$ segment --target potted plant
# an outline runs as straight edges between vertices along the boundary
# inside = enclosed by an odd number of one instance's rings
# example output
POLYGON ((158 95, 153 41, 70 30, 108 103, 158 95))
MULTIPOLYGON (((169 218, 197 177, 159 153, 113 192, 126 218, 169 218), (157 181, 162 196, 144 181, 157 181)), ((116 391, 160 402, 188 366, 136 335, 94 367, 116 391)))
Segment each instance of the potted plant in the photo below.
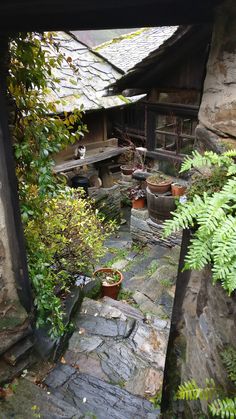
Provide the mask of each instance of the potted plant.
POLYGON ((136 209, 140 209, 145 207, 146 199, 146 194, 145 190, 140 187, 141 186, 136 186, 130 190, 130 198, 132 202, 132 208, 136 209))
POLYGON ((155 174, 150 176, 146 179, 147 185, 149 189, 152 193, 164 193, 170 190, 172 179, 164 174, 162 173, 157 173, 155 174))
POLYGON ((126 175, 132 175, 135 170, 135 167, 131 165, 123 165, 121 166, 120 167, 121 171, 124 175, 128 176, 126 175))
POLYGON ((187 188, 187 187, 178 183, 175 183, 175 182, 171 184, 171 188, 172 196, 181 196, 185 195, 187 188))
POLYGON ((119 271, 115 269, 109 268, 104 268, 106 267, 98 269, 93 273, 95 278, 100 280, 102 285, 102 296, 107 296, 116 300, 121 286, 121 284, 124 278, 122 273, 119 271))

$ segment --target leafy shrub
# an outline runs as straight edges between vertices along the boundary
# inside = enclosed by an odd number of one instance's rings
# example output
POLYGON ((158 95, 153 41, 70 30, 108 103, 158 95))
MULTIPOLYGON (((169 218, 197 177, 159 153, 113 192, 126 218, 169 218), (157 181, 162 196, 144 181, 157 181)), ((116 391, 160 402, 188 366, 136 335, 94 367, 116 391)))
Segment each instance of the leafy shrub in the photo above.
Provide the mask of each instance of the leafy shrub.
POLYGON ((82 273, 87 275, 91 274, 94 266, 105 253, 106 249, 103 245, 105 240, 113 229, 115 223, 103 224, 103 219, 93 210, 91 202, 82 198, 76 191, 66 191, 61 193, 54 197, 48 197, 44 217, 40 219, 32 217, 27 223, 25 229, 25 234, 27 242, 27 248, 29 272, 35 295, 35 303, 38 314, 38 326, 46 324, 50 324, 51 328, 51 333, 55 335, 63 331, 63 314, 62 305, 59 295, 61 291, 67 291, 76 279, 75 275, 82 273))

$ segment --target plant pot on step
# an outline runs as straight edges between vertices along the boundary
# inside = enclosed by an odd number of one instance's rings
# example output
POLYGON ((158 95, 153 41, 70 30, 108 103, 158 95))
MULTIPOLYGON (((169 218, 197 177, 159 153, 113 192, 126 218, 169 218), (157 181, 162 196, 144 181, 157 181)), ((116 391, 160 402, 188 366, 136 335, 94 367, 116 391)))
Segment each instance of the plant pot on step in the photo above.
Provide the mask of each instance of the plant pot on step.
POLYGON ((155 193, 159 193, 161 194, 169 191, 171 186, 172 180, 171 178, 162 178, 157 175, 153 175, 149 177, 146 180, 147 185, 150 191, 155 194, 155 193))
POLYGON ((145 200, 146 202, 145 198, 140 198, 136 199, 133 199, 132 202, 132 208, 135 209, 141 209, 145 207, 145 202, 146 204, 145 200))
POLYGON ((132 175, 135 169, 133 166, 126 165, 122 165, 121 167, 120 165, 121 172, 125 175, 132 175))
POLYGON ((173 196, 183 196, 186 192, 187 189, 186 186, 181 185, 176 183, 172 183, 171 186, 172 197, 173 196))
POLYGON ((117 299, 119 291, 120 291, 121 284, 124 278, 122 273, 119 271, 115 269, 109 268, 100 268, 94 272, 94 276, 95 278, 99 278, 101 280, 102 288, 102 297, 107 296, 113 299, 117 299))

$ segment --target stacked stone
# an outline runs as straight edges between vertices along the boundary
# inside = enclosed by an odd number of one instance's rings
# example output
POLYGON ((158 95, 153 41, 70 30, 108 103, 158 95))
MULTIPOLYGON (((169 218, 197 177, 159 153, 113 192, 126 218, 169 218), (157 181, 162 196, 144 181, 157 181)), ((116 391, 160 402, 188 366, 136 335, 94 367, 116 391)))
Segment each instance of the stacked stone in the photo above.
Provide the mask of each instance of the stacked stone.
POLYGON ((115 185, 110 188, 88 188, 89 195, 95 202, 96 208, 98 209, 105 215, 106 219, 111 219, 120 220, 121 208, 121 196, 120 189, 119 185, 115 185))
POLYGON ((182 233, 177 233, 173 234, 166 238, 163 238, 163 221, 159 220, 158 223, 153 222, 149 217, 148 211, 147 209, 141 210, 131 209, 131 215, 130 230, 132 239, 140 241, 144 243, 157 244, 168 247, 172 247, 176 245, 180 245, 181 243, 182 233))

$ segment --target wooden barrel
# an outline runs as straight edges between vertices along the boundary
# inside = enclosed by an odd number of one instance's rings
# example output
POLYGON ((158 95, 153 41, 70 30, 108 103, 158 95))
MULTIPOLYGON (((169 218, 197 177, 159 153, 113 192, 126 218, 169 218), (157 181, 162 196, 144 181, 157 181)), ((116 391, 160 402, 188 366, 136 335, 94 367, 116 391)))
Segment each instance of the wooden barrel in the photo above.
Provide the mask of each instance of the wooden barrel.
POLYGON ((175 198, 171 195, 165 194, 154 194, 150 191, 148 187, 147 188, 147 206, 149 214, 149 218, 150 217, 152 221, 156 222, 159 220, 163 220, 172 218, 171 212, 175 210, 176 208, 175 198))

